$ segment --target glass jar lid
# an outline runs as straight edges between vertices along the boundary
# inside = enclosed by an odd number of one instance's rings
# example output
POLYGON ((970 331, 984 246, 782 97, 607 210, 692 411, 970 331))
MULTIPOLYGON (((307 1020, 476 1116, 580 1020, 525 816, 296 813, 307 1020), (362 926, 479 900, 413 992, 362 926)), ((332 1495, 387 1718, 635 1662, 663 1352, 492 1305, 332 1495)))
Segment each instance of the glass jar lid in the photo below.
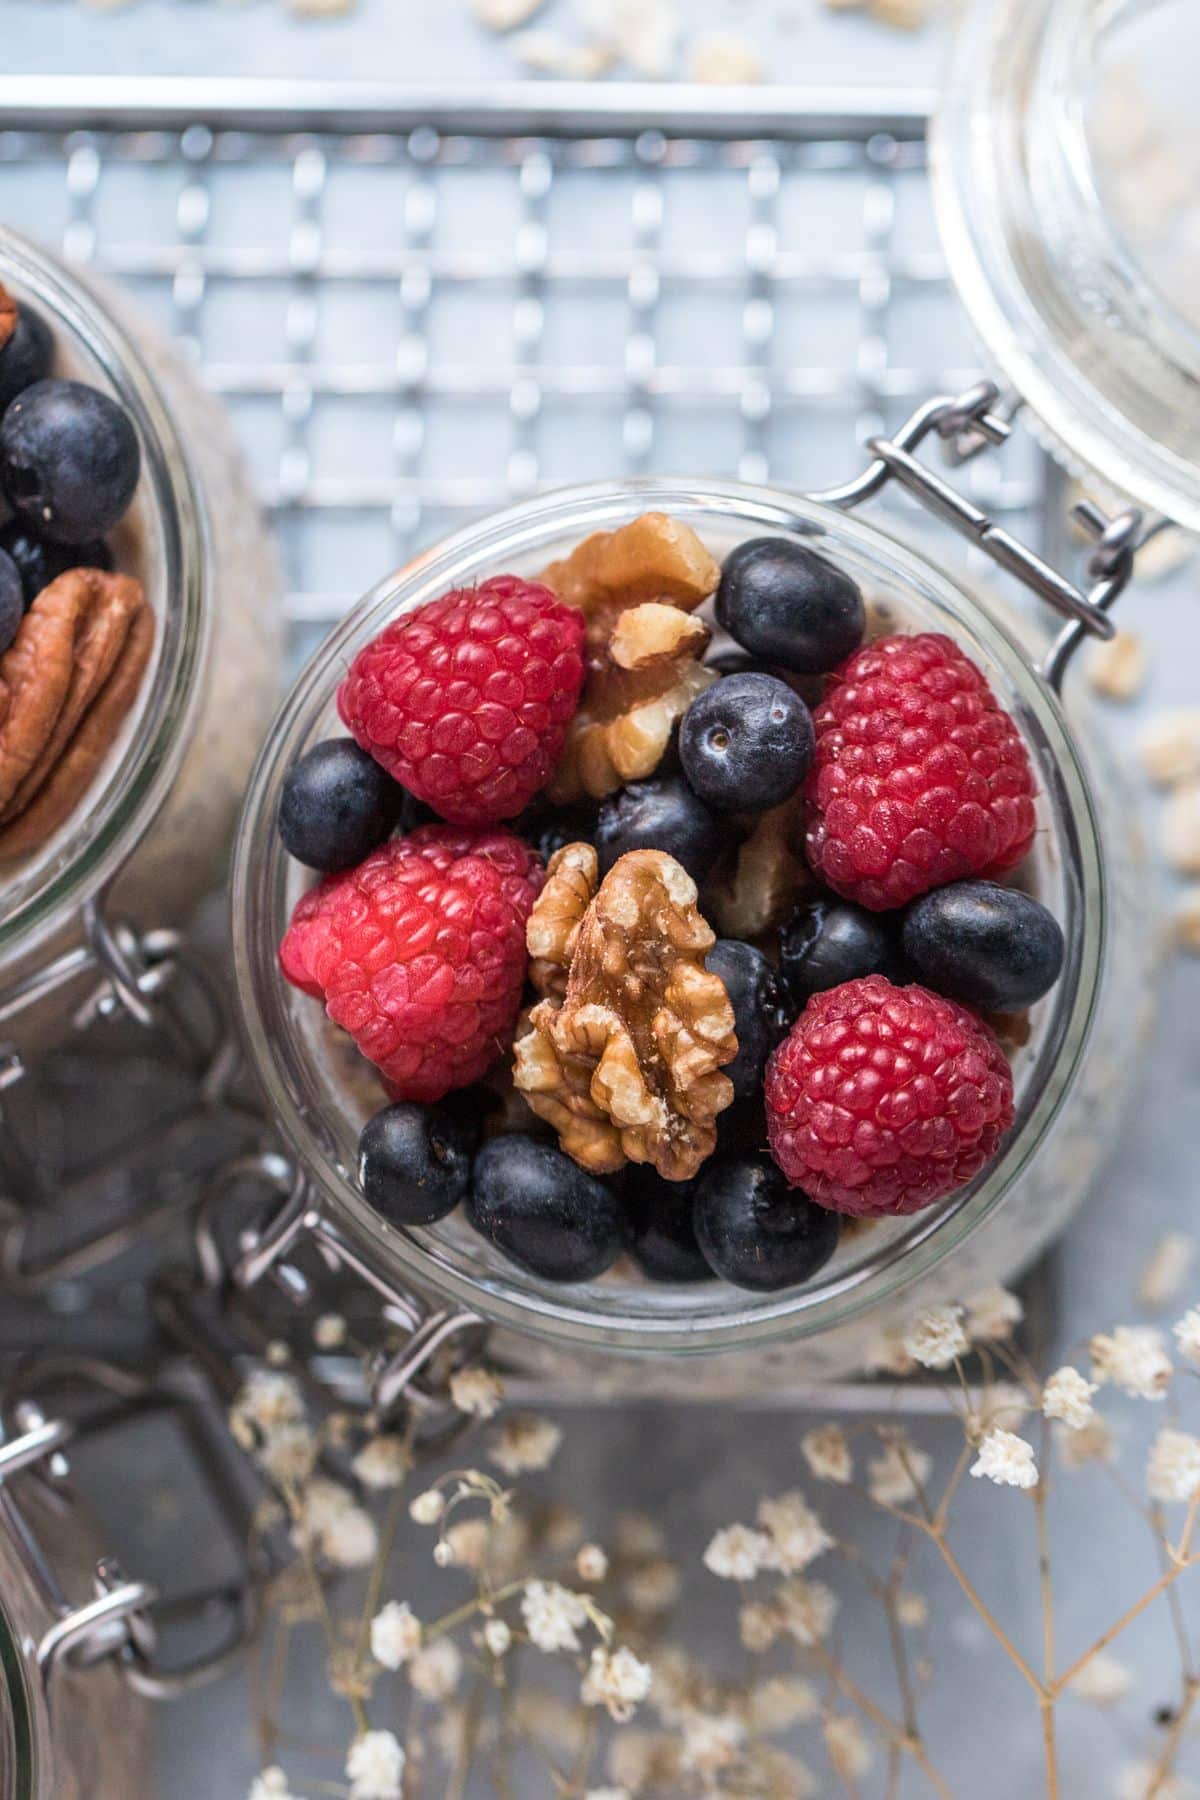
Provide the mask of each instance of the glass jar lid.
POLYGON ((1195 531, 1200 528, 1200 127, 1194 116, 1194 74, 1200 43, 1194 0, 976 0, 963 22, 931 133, 933 182, 942 238, 957 289, 999 373, 1023 398, 1054 449, 1080 474, 1097 476, 1110 490, 1195 531))

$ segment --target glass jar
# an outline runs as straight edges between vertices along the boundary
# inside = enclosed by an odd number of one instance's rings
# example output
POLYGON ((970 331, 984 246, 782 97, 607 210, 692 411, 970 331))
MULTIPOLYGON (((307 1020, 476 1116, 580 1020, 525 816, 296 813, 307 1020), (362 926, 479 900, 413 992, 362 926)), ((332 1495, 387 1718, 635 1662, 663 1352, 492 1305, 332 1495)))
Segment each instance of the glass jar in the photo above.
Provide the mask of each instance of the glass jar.
POLYGON ((620 1387, 630 1382, 629 1357, 638 1358, 638 1392, 703 1383, 711 1393, 830 1377, 861 1366, 867 1346, 887 1318, 927 1297, 969 1294, 989 1281, 1012 1279, 1065 1224, 1117 1125, 1117 1093, 1128 1070, 1129 1019, 1143 985, 1136 947, 1143 935, 1115 928, 1116 912, 1134 901, 1126 832, 1102 838, 1101 800, 1118 790, 1097 777, 1033 654, 972 590, 874 526, 823 503, 775 491, 721 483, 638 480, 564 491, 516 507, 452 538, 386 580, 359 604, 311 661, 278 715, 252 779, 234 856, 233 925, 239 994, 253 1061, 296 1172, 296 1186, 241 1272, 250 1280, 305 1227, 315 1229, 335 1256, 367 1273, 385 1293, 419 1295, 436 1307, 427 1341, 461 1312, 480 1316, 494 1328, 493 1352, 526 1369, 620 1387), (290 912, 310 878, 285 854, 274 827, 282 783, 289 766, 314 743, 339 731, 334 698, 340 676, 358 649, 399 613, 502 570, 532 575, 595 530, 612 528, 652 508, 691 524, 718 560, 747 538, 769 533, 802 539, 827 554, 902 628, 949 631, 981 666, 1024 736, 1039 780, 1039 829, 1029 884, 1063 924, 1069 951, 1062 979, 1032 1013, 1030 1039, 1013 1054, 1018 1122, 997 1162, 968 1189, 921 1214, 847 1234, 832 1262, 802 1290, 758 1296, 717 1284, 675 1289, 649 1284, 625 1265, 594 1282, 561 1288, 521 1273, 457 1218, 420 1232, 393 1230, 365 1204, 354 1179, 360 1125, 384 1100, 376 1079, 313 1001, 284 983, 275 958, 290 912), (681 1357, 705 1357, 702 1376, 681 1357))
POLYGON ((44 316, 56 339, 56 372, 83 379, 118 398, 136 425, 142 452, 142 475, 132 508, 113 538, 119 566, 140 578, 156 617, 156 646, 139 696, 89 790, 65 824, 36 852, 0 866, 0 1046, 6 1053, 6 1073, 63 1038, 81 1002, 110 971, 105 960, 115 944, 114 925, 137 934, 180 922, 218 877, 244 783, 276 695, 281 657, 281 581, 275 555, 226 419, 165 341, 122 297, 8 231, 0 230, 0 282, 44 316))

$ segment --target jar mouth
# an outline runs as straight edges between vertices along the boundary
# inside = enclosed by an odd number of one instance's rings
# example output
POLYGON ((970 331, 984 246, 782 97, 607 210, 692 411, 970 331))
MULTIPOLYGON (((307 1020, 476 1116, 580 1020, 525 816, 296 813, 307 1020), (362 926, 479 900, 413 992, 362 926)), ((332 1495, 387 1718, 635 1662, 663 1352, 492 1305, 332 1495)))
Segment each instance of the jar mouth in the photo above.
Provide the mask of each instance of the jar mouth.
POLYGON ((1104 952, 1106 899, 1096 820, 1086 776, 1057 703, 1014 638, 949 577, 876 526, 780 491, 723 482, 638 479, 560 490, 493 516, 425 552, 368 594, 315 654, 282 704, 251 779, 234 852, 231 897, 237 991, 248 1044, 271 1111, 318 1201, 366 1265, 396 1283, 548 1341, 622 1353, 708 1353, 821 1332, 879 1305, 933 1269, 1005 1199, 1054 1121, 1074 1078, 1088 1037, 1104 952), (760 1296, 717 1283, 675 1288, 610 1275, 578 1287, 557 1286, 522 1273, 456 1217, 426 1231, 391 1228, 366 1205, 355 1183, 355 1146, 361 1123, 387 1099, 356 1051, 341 1062, 321 1005, 285 984, 276 954, 293 906, 310 879, 284 852, 274 827, 282 782, 293 761, 320 739, 342 732, 333 704, 339 677, 358 649, 400 612, 501 570, 530 575, 592 531, 612 528, 652 508, 691 524, 718 558, 745 538, 766 533, 795 535, 820 548, 914 629, 947 630, 980 662, 1025 738, 1039 781, 1039 887, 1064 926, 1068 958, 1059 984, 1037 1008, 1030 1045, 1015 1054, 1017 1123, 998 1160, 970 1187, 927 1212, 856 1233, 815 1281, 800 1289, 760 1296), (370 1076, 361 1110, 348 1117, 345 1071, 358 1067, 370 1076))
POLYGON ((71 816, 42 849, 10 864, 0 864, 0 976, 6 963, 56 932, 111 880, 139 842, 165 800, 181 765, 201 692, 210 628, 203 599, 208 526, 190 461, 160 391, 135 342, 91 287, 40 247, 0 227, 0 277, 16 296, 40 310, 53 330, 63 371, 110 392, 127 410, 139 435, 143 471, 131 513, 118 531, 120 561, 141 579, 156 616, 156 646, 140 695, 105 764, 71 816))
MULTIPOLYGON (((1153 161, 1157 78, 1167 73, 1170 17, 1184 13, 1183 0, 975 0, 960 29, 930 133, 931 176, 939 226, 954 283, 990 356, 1028 406, 1052 446, 1079 474, 1097 476, 1109 489, 1194 530, 1200 527, 1200 317, 1163 276, 1167 263, 1144 221, 1156 207, 1165 230, 1171 216, 1165 185, 1181 176, 1166 150, 1153 161), (1136 96, 1128 73, 1136 64, 1150 85, 1136 96), (1127 204, 1131 181, 1142 204, 1127 204)), ((1200 256, 1200 208, 1190 216, 1196 254, 1200 256)))

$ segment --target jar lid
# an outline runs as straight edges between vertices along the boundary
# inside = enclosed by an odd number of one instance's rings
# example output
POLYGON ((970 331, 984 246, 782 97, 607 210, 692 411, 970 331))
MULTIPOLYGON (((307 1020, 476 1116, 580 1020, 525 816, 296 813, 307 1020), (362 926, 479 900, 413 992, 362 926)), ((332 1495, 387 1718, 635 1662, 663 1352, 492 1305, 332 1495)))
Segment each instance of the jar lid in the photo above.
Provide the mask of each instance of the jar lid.
POLYGON ((1200 134, 1192 89, 1199 38, 1193 0, 975 0, 963 23, 930 136, 934 191, 943 243, 960 296, 998 371, 1021 395, 1050 445, 1077 472, 1192 530, 1200 530, 1200 134))

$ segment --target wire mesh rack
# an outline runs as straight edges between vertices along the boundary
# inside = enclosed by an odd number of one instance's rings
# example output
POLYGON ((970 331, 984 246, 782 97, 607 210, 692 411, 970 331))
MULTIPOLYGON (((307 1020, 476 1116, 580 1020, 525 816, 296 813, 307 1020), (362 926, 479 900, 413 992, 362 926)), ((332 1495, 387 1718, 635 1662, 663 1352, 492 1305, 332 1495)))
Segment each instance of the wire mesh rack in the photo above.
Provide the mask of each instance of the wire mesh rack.
MULTIPOLYGON (((470 517, 540 489, 618 473, 700 473, 799 488, 829 485, 855 469, 863 436, 894 427, 922 395, 968 386, 978 361, 938 248, 927 186, 923 103, 772 91, 756 106, 678 90, 548 88, 472 98, 203 82, 8 82, 0 102, 0 218, 123 283, 184 346, 231 412, 284 546, 297 657, 385 571, 470 517)), ((1028 440, 969 469, 966 483, 990 512, 1037 541, 1046 525, 1049 471, 1028 440)))

